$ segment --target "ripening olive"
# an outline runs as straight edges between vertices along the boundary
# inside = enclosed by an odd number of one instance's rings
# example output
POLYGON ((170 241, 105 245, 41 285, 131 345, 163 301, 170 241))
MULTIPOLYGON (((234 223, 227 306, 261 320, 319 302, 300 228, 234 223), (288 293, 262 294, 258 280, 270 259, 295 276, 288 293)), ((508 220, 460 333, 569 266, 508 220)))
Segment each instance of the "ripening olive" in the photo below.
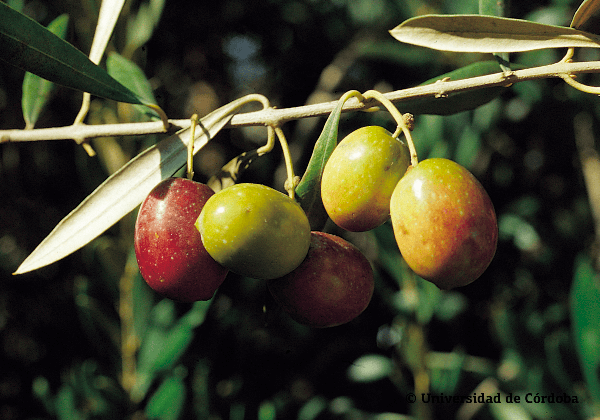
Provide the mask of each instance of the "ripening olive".
POLYGON ((410 162, 408 146, 401 140, 394 138, 388 130, 378 126, 368 126, 357 129, 342 140, 334 150, 324 168, 321 185, 321 194, 324 207, 332 221, 339 226, 349 231, 367 231, 384 223, 390 216, 390 199, 396 185, 404 174, 410 162))
POLYGON ((307 257, 298 268, 281 278, 269 280, 267 284, 270 292, 276 301, 293 319, 302 324, 319 328, 337 326, 348 322, 355 318, 365 310, 371 300, 374 289, 373 272, 369 261, 358 248, 341 238, 330 234, 314 231, 307 257))
POLYGON ((224 280, 228 270, 217 263, 205 250, 200 235, 193 226, 204 204, 215 193, 211 188, 204 184, 181 178, 168 178, 159 183, 150 193, 140 207, 135 226, 134 248, 141 275, 152 289, 171 299, 186 302, 210 299, 224 280))
POLYGON ((410 167, 395 189, 391 199, 391 218, 395 235, 401 254, 411 269, 418 275, 434 283, 442 289, 449 289, 469 284, 481 276, 490 263, 496 251, 498 232, 497 221, 492 202, 483 187, 469 171, 460 165, 448 159, 434 158, 421 161, 414 167, 410 167))

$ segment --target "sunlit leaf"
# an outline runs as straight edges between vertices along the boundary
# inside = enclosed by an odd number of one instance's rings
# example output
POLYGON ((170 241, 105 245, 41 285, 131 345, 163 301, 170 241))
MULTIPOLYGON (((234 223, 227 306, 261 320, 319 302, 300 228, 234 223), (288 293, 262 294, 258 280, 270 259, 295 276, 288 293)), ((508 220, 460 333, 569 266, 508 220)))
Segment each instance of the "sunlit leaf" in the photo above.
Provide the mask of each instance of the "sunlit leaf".
POLYGON ((585 24, 591 17, 598 13, 598 11, 600 8, 600 0, 584 0, 581 4, 574 15, 570 26, 574 28, 578 28, 585 24))
POLYGON ((365 383, 374 382, 389 376, 392 370, 393 366, 391 359, 385 356, 377 354, 367 354, 369 355, 364 355, 355 360, 349 368, 347 374, 351 381, 365 383))
MULTIPOLYGON (((64 218, 21 265, 14 274, 19 274, 34 270, 60 260, 88 243, 109 228, 143 201, 148 194, 160 181, 169 177, 187 163, 187 146, 190 136, 189 127, 163 140, 141 153, 112 175, 84 200, 80 205, 64 218)), ((202 129, 196 129, 195 154, 229 121, 232 112, 248 101, 244 97, 217 109, 200 120, 202 129)))
POLYGON ((102 0, 97 24, 89 55, 90 60, 97 65, 104 54, 107 45, 110 39, 119 16, 125 2, 125 0, 102 0))
POLYGON ((346 98, 343 96, 338 102, 336 107, 329 116, 319 137, 316 142, 306 170, 299 184, 295 190, 301 205, 308 217, 313 230, 320 229, 327 219, 327 215, 323 206, 321 198, 321 181, 324 168, 331 154, 337 145, 338 131, 340 117, 346 98))
POLYGON ((390 31, 391 35, 401 42, 439 50, 459 52, 494 53, 507 52, 518 52, 552 48, 583 47, 600 48, 600 36, 570 28, 544 24, 517 19, 477 15, 425 15, 409 19, 390 31))
POLYGON ((139 104, 143 103, 135 94, 112 78, 105 70, 95 64, 84 54, 72 45, 54 34, 41 25, 30 18, 12 9, 4 3, 0 1, 0 58, 10 64, 58 84, 89 93, 93 95, 122 102, 139 104))
MULTIPOLYGON (((30 72, 26 72, 23 80, 22 97, 22 109, 27 129, 32 129, 35 125, 40 114, 50 97, 54 87, 53 83, 30 72)), ((48 30, 62 39, 66 38, 69 17, 66 13, 55 18, 48 26, 48 30)))
MULTIPOLYGON (((144 103, 149 104, 156 104, 156 100, 153 93, 152 87, 143 71, 133 62, 115 52, 108 54, 106 65, 108 73, 119 82, 143 99, 144 103)), ((143 114, 147 114, 151 115, 156 119, 160 119, 159 115, 151 109, 145 106, 137 105, 133 105, 143 114)))
POLYGON ((575 270, 571 293, 571 313, 573 333, 579 355, 580 363, 590 393, 596 402, 600 402, 600 379, 598 375, 600 368, 600 278, 593 268, 590 259, 579 255, 575 263, 575 270))

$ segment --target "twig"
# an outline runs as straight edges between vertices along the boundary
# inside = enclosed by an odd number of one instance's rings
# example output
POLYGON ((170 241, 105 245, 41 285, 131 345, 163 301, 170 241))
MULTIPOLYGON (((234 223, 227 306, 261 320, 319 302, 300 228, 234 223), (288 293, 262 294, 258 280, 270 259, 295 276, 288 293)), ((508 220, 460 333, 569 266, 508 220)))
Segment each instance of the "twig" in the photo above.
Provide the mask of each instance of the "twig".
MULTIPOLYGON (((394 103, 421 98, 433 98, 460 92, 496 86, 506 86, 525 81, 548 78, 562 78, 566 75, 573 75, 583 73, 600 73, 600 61, 591 61, 587 62, 562 62, 505 73, 498 73, 453 81, 446 81, 390 92, 383 95, 394 103)), ((96 125, 74 125, 61 127, 26 130, 0 130, 0 143, 12 142, 76 139, 109 136, 144 135, 166 132, 164 122, 152 122, 96 125)), ((326 116, 332 112, 338 101, 327 102, 283 109, 271 108, 253 112, 235 114, 226 127, 259 126, 269 125, 276 126, 288 121, 312 117, 326 116)), ((366 110, 373 106, 372 100, 362 103, 352 98, 344 105, 343 112, 366 110)), ((169 120, 170 127, 168 133, 190 126, 190 119, 184 120, 169 120)))

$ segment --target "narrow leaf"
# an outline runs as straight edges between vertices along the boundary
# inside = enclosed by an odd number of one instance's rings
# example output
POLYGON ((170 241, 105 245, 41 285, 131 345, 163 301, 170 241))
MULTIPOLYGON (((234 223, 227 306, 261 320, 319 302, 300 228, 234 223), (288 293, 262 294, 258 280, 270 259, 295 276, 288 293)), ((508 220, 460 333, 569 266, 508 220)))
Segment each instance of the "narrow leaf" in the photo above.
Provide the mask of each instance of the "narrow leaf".
POLYGON ((207 181, 207 185, 216 192, 226 188, 235 184, 241 175, 259 155, 256 149, 251 151, 242 153, 223 166, 218 173, 213 176, 207 181))
MULTIPOLYGON (((32 129, 35 125, 40 114, 50 97, 54 87, 53 83, 30 72, 26 72, 23 80, 22 97, 22 110, 27 129, 32 129)), ((62 39, 66 38, 69 18, 67 14, 63 14, 52 21, 48 26, 48 30, 62 39)))
POLYGON ((600 48, 600 36, 570 28, 508 18, 477 15, 426 15, 409 19, 390 31, 391 35, 401 42, 445 51, 487 53, 518 52, 552 48, 586 47, 600 48))
POLYGON ((103 69, 95 64, 84 54, 72 45, 55 35, 44 27, 28 17, 12 9, 4 3, 0 2, 0 58, 8 63, 58 84, 105 98, 122 102, 140 104, 142 103, 136 95, 115 80, 103 69))
MULTIPOLYGON (((156 104, 156 100, 153 94, 151 85, 143 71, 136 64, 117 53, 112 52, 108 56, 106 64, 108 73, 119 82, 125 86, 141 98, 145 104, 156 104)), ((133 105, 143 114, 148 114, 160 120, 160 116, 153 110, 145 106, 133 105)))
MULTIPOLYGON (((112 175, 84 200, 80 205, 64 218, 21 265, 14 274, 19 274, 38 269, 61 259, 82 247, 101 234, 140 204, 151 190, 162 180, 171 176, 187 163, 187 146, 191 130, 187 128, 163 140, 141 153, 112 175)), ((234 101, 212 112, 200 120, 201 125, 196 131, 197 136, 195 142, 194 153, 198 152, 230 119, 233 112, 248 101, 245 97, 234 101)))
POLYGON ((571 293, 571 313, 573 333, 575 340, 584 377, 587 383, 590 394, 596 402, 600 402, 600 381, 598 374, 600 367, 600 278, 593 268, 590 259, 579 255, 575 263, 575 270, 571 293))
POLYGON ((97 65, 104 54, 107 45, 110 39, 119 16, 124 4, 125 0, 102 0, 97 24, 92 44, 89 55, 90 60, 97 65))
POLYGON ((128 51, 133 51, 144 44, 149 40, 157 26, 163 11, 165 0, 149 0, 149 2, 141 4, 137 13, 134 18, 127 21, 127 44, 125 50, 128 51))
MULTIPOLYGON (((497 16, 502 17, 507 16, 507 6, 504 0, 479 0, 479 14, 482 15, 497 16)), ((501 66, 503 71, 510 71, 509 64, 509 53, 494 53, 495 58, 499 62, 501 66)))
POLYGON ((336 107, 329 116, 319 137, 316 142, 306 170, 302 178, 295 191, 301 205, 308 217, 313 230, 320 229, 327 219, 327 215, 323 206, 321 196, 321 182, 323 170, 330 156, 337 145, 337 139, 340 116, 347 96, 345 94, 338 102, 336 107))
POLYGON ((598 13, 598 11, 600 8, 600 0, 584 0, 581 4, 574 15, 570 26, 573 28, 578 28, 582 26, 593 16, 598 13))

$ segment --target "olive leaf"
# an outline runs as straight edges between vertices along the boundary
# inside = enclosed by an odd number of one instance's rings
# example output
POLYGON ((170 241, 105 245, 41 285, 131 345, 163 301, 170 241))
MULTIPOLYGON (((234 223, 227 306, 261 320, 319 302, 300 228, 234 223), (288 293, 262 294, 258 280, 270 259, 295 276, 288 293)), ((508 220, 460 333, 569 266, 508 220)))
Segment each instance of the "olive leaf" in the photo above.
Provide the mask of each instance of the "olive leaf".
POLYGON ((182 356, 189 347, 194 336, 194 330, 204 322, 208 310, 212 302, 211 300, 194 302, 190 310, 179 319, 175 320, 175 305, 173 301, 164 298, 152 310, 148 328, 142 340, 138 356, 137 377, 132 393, 133 401, 139 401, 145 397, 158 373, 167 371, 177 364, 182 356))
POLYGON ((336 108, 332 111, 327 120, 319 137, 316 142, 306 170, 302 178, 295 191, 298 197, 299 202, 307 215, 313 230, 317 230, 321 228, 327 220, 327 216, 321 198, 321 182, 323 170, 330 156, 337 145, 338 130, 341 113, 344 104, 346 100, 346 94, 338 102, 336 108))
POLYGON ((112 35, 115 26, 125 2, 125 0, 102 0, 98 20, 95 31, 94 36, 90 50, 89 57, 93 63, 98 64, 104 54, 107 45, 112 35))
MULTIPOLYGON (((20 274, 41 268, 65 257, 79 249, 97 237, 138 206, 153 188, 162 180, 171 176, 187 163, 187 145, 190 139, 190 129, 186 128, 145 150, 108 178, 57 225, 53 230, 24 261, 14 274, 20 274)), ((201 119, 196 134, 194 153, 196 153, 228 123, 236 109, 248 102, 247 97, 242 97, 214 111, 201 119)))
POLYGON ((575 270, 571 293, 571 313, 573 334, 579 355, 580 364, 591 395, 596 402, 600 402, 600 381, 598 377, 598 370, 600 366, 600 291, 598 275, 595 271, 589 258, 580 255, 575 262, 575 270))
POLYGON ((390 31, 391 35, 401 42, 444 51, 484 53, 519 52, 551 48, 588 47, 600 49, 600 36, 571 28, 544 24, 517 19, 478 15, 425 15, 409 19, 390 31))
POLYGON ((72 45, 54 34, 35 21, 11 8, 4 3, 0 1, 0 58, 10 64, 35 74, 54 83, 89 93, 93 95, 126 103, 143 104, 143 101, 132 92, 114 79, 103 69, 95 64, 84 54, 72 45))
POLYGON ((600 8, 600 0, 584 0, 581 4, 577 10, 574 15, 570 26, 573 28, 578 28, 582 26, 593 16, 597 13, 600 8))
MULTIPOLYGON (((144 73, 135 63, 115 52, 108 53, 106 64, 108 73, 119 82, 143 99, 144 103, 149 104, 157 104, 151 85, 144 73)), ((137 105, 132 105, 142 114, 147 115, 155 119, 161 119, 157 112, 147 106, 137 105)))
MULTIPOLYGON (((396 104, 401 111, 416 114, 449 115, 465 111, 474 109, 489 102, 506 91, 507 87, 497 86, 455 93, 434 98, 426 98, 412 99, 400 102, 396 104)), ((443 80, 458 80, 501 72, 500 64, 495 60, 488 60, 473 63, 450 72, 441 75, 431 79, 421 84, 421 86, 438 82, 443 84, 443 80)), ((518 65, 511 65, 515 69, 519 69, 525 67, 518 65)))
MULTIPOLYGON (((33 129, 44 107, 50 98, 55 85, 51 82, 27 71, 24 77, 22 89, 22 109, 23 115, 26 125, 26 129, 33 129)), ((62 14, 52 21, 47 28, 50 31, 62 39, 64 39, 67 33, 69 17, 67 14, 62 14)))
POLYGON ((241 175, 260 154, 258 153, 258 149, 246 152, 244 152, 234 158, 224 165, 217 174, 213 175, 206 183, 212 189, 217 192, 235 184, 241 175))

